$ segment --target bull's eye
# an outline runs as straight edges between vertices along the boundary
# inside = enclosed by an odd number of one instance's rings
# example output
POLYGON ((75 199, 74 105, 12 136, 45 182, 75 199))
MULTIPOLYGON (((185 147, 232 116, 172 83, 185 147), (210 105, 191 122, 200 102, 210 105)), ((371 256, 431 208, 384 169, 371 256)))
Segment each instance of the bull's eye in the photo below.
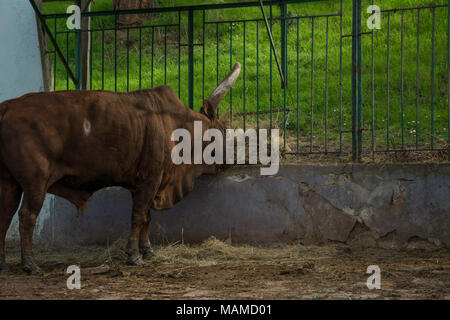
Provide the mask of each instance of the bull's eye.
POLYGON ((89 120, 85 119, 84 122, 83 127, 84 133, 87 137, 90 134, 91 130, 91 122, 90 124, 89 120))

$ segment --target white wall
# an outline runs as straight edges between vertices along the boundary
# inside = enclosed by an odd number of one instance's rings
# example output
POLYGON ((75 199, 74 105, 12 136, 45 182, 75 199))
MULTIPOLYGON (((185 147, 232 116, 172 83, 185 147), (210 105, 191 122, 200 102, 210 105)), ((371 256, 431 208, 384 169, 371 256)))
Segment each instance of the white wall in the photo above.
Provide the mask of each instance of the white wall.
POLYGON ((26 93, 39 91, 43 91, 43 80, 41 60, 37 31, 35 14, 28 0, 0 0, 0 102, 12 98, 18 97, 26 93))

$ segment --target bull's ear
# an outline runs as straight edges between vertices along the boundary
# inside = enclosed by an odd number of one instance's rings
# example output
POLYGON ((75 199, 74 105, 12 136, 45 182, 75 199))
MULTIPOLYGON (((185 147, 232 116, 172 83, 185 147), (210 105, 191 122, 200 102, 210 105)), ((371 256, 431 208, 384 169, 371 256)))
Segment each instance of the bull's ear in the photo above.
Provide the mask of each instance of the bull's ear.
POLYGON ((236 81, 241 71, 241 67, 240 63, 236 63, 231 71, 223 81, 219 85, 213 92, 207 100, 205 100, 203 108, 203 113, 209 117, 215 117, 217 114, 218 107, 221 101, 236 81))
POLYGON ((217 107, 215 108, 212 106, 208 100, 204 100, 203 105, 203 106, 200 111, 203 114, 212 120, 213 119, 218 118, 218 109, 217 107))

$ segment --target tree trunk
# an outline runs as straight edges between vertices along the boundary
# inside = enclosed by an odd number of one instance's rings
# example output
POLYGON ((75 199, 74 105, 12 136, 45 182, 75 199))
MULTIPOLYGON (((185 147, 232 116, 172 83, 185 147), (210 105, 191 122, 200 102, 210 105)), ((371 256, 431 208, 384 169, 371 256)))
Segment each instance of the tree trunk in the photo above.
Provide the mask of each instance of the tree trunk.
MULTIPOLYGON (((117 10, 143 9, 146 8, 154 8, 159 7, 158 0, 114 0, 114 9, 117 10)), ((140 25, 150 18, 150 14, 132 14, 128 15, 118 15, 118 21, 121 25, 132 26, 140 25)))
MULTIPOLYGON (((36 16, 38 36, 40 48, 43 74, 44 91, 54 91, 54 79, 51 60, 51 57, 48 44, 47 37, 41 24, 40 19, 36 16)), ((40 11, 42 12, 42 0, 37 0, 36 3, 40 11)))

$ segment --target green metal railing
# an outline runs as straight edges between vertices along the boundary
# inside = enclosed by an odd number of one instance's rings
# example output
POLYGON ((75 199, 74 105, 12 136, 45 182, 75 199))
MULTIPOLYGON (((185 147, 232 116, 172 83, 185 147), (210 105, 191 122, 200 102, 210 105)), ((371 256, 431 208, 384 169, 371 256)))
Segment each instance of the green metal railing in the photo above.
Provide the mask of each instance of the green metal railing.
POLYGON ((117 11, 94 11, 81 14, 91 18, 91 28, 87 30, 67 30, 65 24, 68 14, 40 14, 54 47, 54 85, 57 90, 80 89, 81 69, 80 40, 83 32, 91 35, 89 63, 89 90, 129 91, 164 84, 172 86, 189 108, 200 108, 206 93, 211 92, 236 61, 242 63, 242 75, 221 106, 220 115, 228 119, 231 127, 281 128, 284 153, 301 155, 316 154, 351 155, 355 161, 367 156, 375 158, 376 154, 395 151, 427 151, 448 152, 450 137, 450 40, 450 27, 443 29, 441 24, 450 21, 449 1, 443 0, 439 4, 417 1, 417 7, 391 8, 384 2, 369 0, 290 0, 286 1, 242 2, 205 5, 117 11), (117 15, 152 13, 150 23, 138 26, 118 26, 117 15), (371 13, 366 13, 367 6, 378 3, 382 9, 382 30, 368 30, 365 21, 371 13), (242 16, 238 11, 243 8, 254 8, 252 17, 242 16), (307 5, 317 1, 314 7, 307 5))

